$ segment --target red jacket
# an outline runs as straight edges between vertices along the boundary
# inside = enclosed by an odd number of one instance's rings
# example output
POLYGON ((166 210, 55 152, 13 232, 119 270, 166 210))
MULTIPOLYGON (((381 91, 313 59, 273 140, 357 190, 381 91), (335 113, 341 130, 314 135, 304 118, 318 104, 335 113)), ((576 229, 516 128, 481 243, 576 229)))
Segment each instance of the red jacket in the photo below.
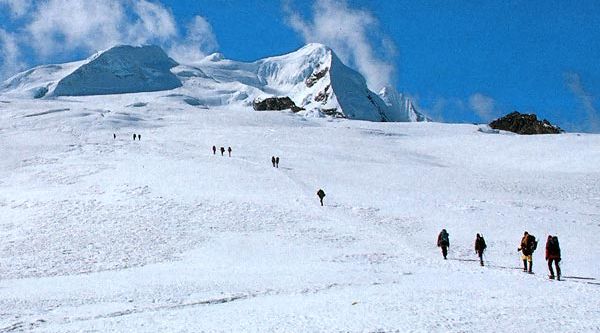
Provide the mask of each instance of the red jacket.
POLYGON ((553 259, 561 259, 561 252, 557 237, 548 236, 547 242, 546 245, 546 252, 545 256, 546 260, 553 259))

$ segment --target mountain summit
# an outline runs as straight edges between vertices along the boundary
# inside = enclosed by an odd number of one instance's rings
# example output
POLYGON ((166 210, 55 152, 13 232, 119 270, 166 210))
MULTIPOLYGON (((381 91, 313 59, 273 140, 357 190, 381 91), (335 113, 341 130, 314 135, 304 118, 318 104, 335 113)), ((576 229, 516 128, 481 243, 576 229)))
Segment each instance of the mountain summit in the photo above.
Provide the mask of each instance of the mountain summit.
POLYGON ((92 57, 84 64, 58 82, 53 94, 55 96, 74 96, 99 95, 157 91, 174 89, 182 85, 178 78, 169 70, 178 65, 175 61, 168 57, 160 47, 152 46, 133 47, 125 45, 115 47, 92 57))
POLYGON ((117 46, 95 55, 84 61, 55 65, 40 66, 14 76, 0 85, 0 93, 25 98, 53 98, 59 96, 82 96, 152 92, 152 98, 167 98, 180 102, 207 108, 229 106, 249 107, 260 101, 271 98, 290 98, 294 105, 293 110, 305 115, 326 115, 343 118, 376 121, 429 121, 426 117, 417 112, 410 100, 389 86, 377 94, 369 90, 363 76, 345 65, 330 47, 320 44, 309 44, 294 52, 279 56, 271 57, 248 63, 225 59, 221 54, 214 54, 192 63, 181 64, 168 57, 159 46, 117 46))

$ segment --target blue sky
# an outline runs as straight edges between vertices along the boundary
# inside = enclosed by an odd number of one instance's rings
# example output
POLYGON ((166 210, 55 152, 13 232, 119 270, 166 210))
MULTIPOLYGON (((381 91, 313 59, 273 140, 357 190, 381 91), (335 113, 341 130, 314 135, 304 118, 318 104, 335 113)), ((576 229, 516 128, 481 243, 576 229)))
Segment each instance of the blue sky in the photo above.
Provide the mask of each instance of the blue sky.
POLYGON ((85 0, 48 0, 43 2, 23 0, 0 0, 0 74, 3 78, 31 65, 76 60, 116 43, 155 43, 163 46, 174 57, 193 59, 217 50, 230 59, 249 61, 292 51, 309 42, 321 42, 332 47, 346 63, 363 73, 374 91, 388 84, 413 96, 419 108, 435 119, 451 122, 484 122, 511 111, 534 112, 568 130, 600 132, 599 96, 600 90, 600 1, 459 1, 437 0, 405 1, 350 1, 336 0, 304 1, 162 0, 108 0, 101 2, 85 0))

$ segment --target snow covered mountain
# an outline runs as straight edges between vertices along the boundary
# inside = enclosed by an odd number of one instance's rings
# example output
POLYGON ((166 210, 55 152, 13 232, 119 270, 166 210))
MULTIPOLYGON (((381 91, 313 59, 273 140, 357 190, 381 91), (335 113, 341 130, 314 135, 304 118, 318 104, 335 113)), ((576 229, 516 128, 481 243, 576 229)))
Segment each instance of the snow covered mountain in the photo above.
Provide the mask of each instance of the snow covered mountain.
POLYGON ((121 47, 102 52, 83 62, 38 67, 11 78, 0 89, 0 332, 81 332, 85 331, 178 332, 546 332, 596 332, 600 326, 600 277, 598 232, 600 227, 599 134, 577 134, 525 136, 469 124, 358 121, 329 118, 336 116, 358 119, 415 121, 420 119, 408 97, 386 88, 377 94, 368 90, 361 75, 345 67, 329 48, 314 43, 294 53, 247 63, 231 61, 217 53, 191 64, 176 64, 159 49, 121 47), (544 259, 544 239, 550 235, 560 237, 563 281, 549 280, 544 259), (516 251, 525 230, 539 239, 532 274, 523 273, 520 253, 516 251), (278 96, 305 118, 290 112, 250 112, 257 99, 278 96), (434 241, 443 227, 449 231, 451 247, 445 261, 434 241), (481 267, 472 247, 476 233, 486 236, 485 266, 481 267), (232 154, 213 154, 212 147, 232 147, 232 154), (322 207, 315 193, 319 188, 327 193, 322 207), (281 157, 279 168, 271 166, 271 156, 281 157), (86 95, 107 93, 111 88, 119 95, 86 95), (515 299, 528 301, 515 307, 515 299))
POLYGON ((169 70, 179 64, 166 55, 162 49, 156 46, 139 47, 125 46, 119 46, 94 56, 86 63, 82 65, 73 72, 59 81, 53 93, 54 96, 80 96, 114 94, 155 91, 170 90, 181 86, 181 81, 169 70))
POLYGON ((82 96, 164 91, 145 104, 168 100, 206 108, 229 106, 251 107, 256 101, 273 97, 288 97, 294 102, 301 114, 316 116, 326 115, 345 118, 374 121, 427 121, 428 119, 416 110, 410 100, 390 87, 377 94, 368 89, 364 77, 344 64, 330 48, 321 44, 309 44, 290 54, 262 59, 249 63, 228 60, 219 54, 213 54, 192 64, 179 64, 169 57, 158 46, 118 46, 97 54, 84 61, 55 65, 40 66, 16 75, 0 85, 0 94, 14 97, 51 99, 60 96, 82 96))

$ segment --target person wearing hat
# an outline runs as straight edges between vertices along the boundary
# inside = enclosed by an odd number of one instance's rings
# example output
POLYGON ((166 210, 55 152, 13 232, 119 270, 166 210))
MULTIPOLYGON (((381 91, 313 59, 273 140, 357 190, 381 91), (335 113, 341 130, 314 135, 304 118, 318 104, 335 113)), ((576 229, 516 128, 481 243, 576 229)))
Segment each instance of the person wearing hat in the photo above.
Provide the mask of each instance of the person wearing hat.
POLYGON ((521 240, 520 246, 517 250, 522 252, 521 258, 523 261, 524 269, 522 271, 532 273, 532 255, 537 247, 537 242, 535 236, 531 235, 526 231, 525 231, 523 236, 521 240), (529 267, 528 265, 529 262, 529 267))

